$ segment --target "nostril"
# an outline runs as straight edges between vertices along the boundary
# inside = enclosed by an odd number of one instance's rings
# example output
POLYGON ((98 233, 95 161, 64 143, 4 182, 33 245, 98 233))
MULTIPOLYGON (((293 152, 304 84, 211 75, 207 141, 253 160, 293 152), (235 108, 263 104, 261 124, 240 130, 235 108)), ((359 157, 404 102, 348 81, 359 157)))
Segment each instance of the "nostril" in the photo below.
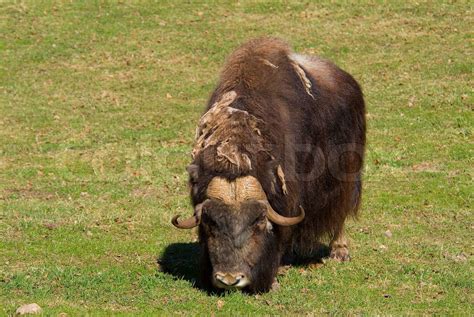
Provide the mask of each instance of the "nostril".
POLYGON ((223 281, 225 276, 222 274, 216 273, 215 275, 215 279, 220 280, 218 281, 223 281))
POLYGON ((214 276, 215 280, 227 286, 234 286, 238 284, 243 280, 245 279, 245 275, 241 273, 235 274, 226 273, 226 274, 219 272, 214 274, 214 276))

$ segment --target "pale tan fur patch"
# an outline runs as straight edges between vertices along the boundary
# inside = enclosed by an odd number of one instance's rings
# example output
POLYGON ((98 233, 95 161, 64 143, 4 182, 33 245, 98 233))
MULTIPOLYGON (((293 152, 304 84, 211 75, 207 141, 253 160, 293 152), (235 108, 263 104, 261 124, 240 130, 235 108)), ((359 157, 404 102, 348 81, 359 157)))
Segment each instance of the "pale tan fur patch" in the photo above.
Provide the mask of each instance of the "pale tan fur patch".
POLYGON ((196 130, 195 140, 195 144, 192 151, 192 158, 194 159, 201 150, 211 145, 215 145, 219 140, 215 138, 216 135, 212 133, 212 129, 218 128, 221 122, 226 119, 226 112, 229 112, 228 107, 235 99, 237 95, 235 91, 231 91, 222 95, 220 99, 212 105, 210 109, 202 116, 199 122, 198 126, 196 130))
POLYGON ((280 180, 282 184, 282 189, 284 194, 287 195, 288 193, 287 187, 286 184, 285 176, 282 168, 281 165, 278 165, 277 169, 277 173, 280 180))
POLYGON ((292 65, 299 77, 308 95, 310 95, 314 100, 314 96, 311 91, 312 86, 311 82, 306 75, 305 71, 304 70, 297 62, 293 61, 292 64, 292 65))
POLYGON ((266 65, 276 69, 279 67, 276 65, 275 65, 268 60, 263 58, 259 59, 266 65))
POLYGON ((231 91, 226 93, 215 103, 211 107, 201 118, 196 132, 195 143, 192 153, 193 160, 202 151, 211 146, 215 146, 216 156, 216 162, 222 166, 224 166, 241 171, 250 171, 252 168, 252 163, 249 155, 244 152, 246 151, 253 154, 257 151, 265 149, 262 134, 258 127, 259 120, 254 116, 243 110, 237 109, 230 106, 237 96, 236 91, 231 91), (248 141, 241 141, 246 137, 248 141))
POLYGON ((293 62, 302 66, 311 77, 315 79, 318 84, 322 85, 331 90, 334 90, 336 87, 336 83, 334 79, 333 70, 334 66, 330 62, 315 56, 310 56, 294 53, 290 53, 289 57, 293 62))
POLYGON ((229 139, 225 141, 220 143, 216 150, 217 152, 217 161, 221 161, 225 159, 239 168, 244 167, 250 170, 252 169, 251 161, 249 157, 245 154, 239 153, 237 146, 234 144, 229 143, 229 139))

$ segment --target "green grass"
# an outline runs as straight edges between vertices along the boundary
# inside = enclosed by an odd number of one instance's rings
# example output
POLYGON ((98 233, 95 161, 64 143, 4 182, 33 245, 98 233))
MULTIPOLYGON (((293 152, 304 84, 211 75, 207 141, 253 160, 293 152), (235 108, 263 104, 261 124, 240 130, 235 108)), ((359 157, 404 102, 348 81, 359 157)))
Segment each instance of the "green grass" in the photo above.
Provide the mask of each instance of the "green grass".
POLYGON ((167 1, 147 2, 113 1, 20 1, 0 3, 0 314, 12 314, 19 305, 36 301, 47 314, 173 313, 306 314, 406 314, 473 315, 473 143, 472 8, 468 1, 388 2, 317 3, 249 1, 231 2, 167 1), (196 232, 176 230, 169 224, 173 214, 190 214, 185 167, 189 162, 195 127, 226 56, 243 41, 262 34, 287 38, 297 51, 328 57, 355 76, 364 88, 368 111, 368 144, 361 220, 348 222, 353 261, 342 264, 328 262, 322 267, 292 267, 286 275, 279 277, 281 290, 257 296, 234 293, 221 297, 209 295, 193 287, 195 248, 190 244, 196 237, 196 232), (163 258, 174 245, 175 253, 168 255, 185 276, 162 272, 156 259, 163 258), (394 235, 390 238, 383 234, 388 229, 394 235))

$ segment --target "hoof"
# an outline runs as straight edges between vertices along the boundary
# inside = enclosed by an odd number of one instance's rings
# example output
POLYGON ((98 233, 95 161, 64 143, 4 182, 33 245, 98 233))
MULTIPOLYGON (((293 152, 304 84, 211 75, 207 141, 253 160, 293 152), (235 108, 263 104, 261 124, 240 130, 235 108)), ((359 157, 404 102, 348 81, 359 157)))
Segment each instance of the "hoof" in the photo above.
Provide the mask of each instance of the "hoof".
POLYGON ((339 262, 343 262, 351 260, 350 259, 349 251, 347 247, 341 247, 333 249, 332 249, 330 254, 330 258, 339 262))
POLYGON ((275 279, 271 286, 271 291, 278 291, 280 289, 280 285, 276 279, 275 279))

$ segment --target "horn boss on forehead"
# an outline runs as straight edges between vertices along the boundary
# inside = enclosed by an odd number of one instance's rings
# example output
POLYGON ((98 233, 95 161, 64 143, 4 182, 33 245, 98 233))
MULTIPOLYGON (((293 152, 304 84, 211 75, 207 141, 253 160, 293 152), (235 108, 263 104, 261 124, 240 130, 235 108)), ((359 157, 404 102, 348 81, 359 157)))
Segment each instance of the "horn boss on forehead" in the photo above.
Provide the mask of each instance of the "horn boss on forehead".
POLYGON ((262 187, 256 178, 252 176, 244 176, 231 181, 221 177, 216 177, 212 179, 207 188, 207 197, 221 200, 228 204, 235 204, 247 200, 253 199, 258 200, 263 200, 267 198, 262 187))

